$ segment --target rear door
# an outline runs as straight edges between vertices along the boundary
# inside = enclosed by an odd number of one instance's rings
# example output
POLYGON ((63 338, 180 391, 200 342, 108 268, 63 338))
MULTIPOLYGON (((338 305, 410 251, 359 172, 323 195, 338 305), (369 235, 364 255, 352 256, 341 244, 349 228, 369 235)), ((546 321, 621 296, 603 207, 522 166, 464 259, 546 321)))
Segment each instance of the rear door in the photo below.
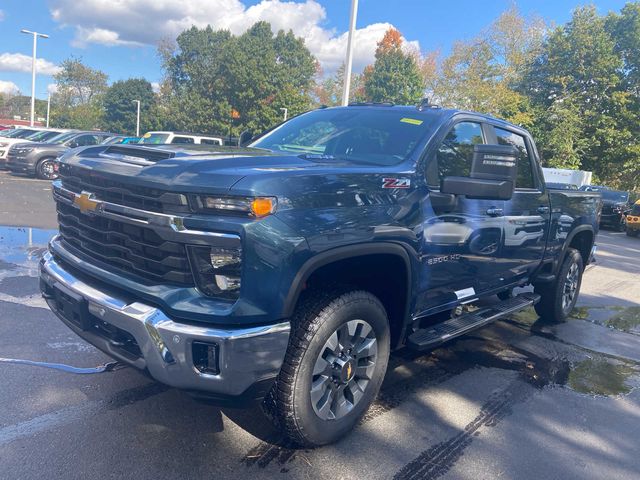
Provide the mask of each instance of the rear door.
POLYGON ((470 118, 460 120, 446 128, 432 152, 428 152, 426 177, 429 191, 429 198, 425 200, 422 212, 422 237, 421 241, 422 279, 421 295, 418 301, 418 308, 422 313, 448 303, 467 300, 499 284, 502 267, 497 261, 501 253, 504 227, 503 218, 504 201, 471 199, 461 195, 456 196, 440 193, 440 182, 446 176, 470 176, 474 145, 488 143, 487 126, 477 119, 470 118))
POLYGON ((504 219, 504 246, 501 256, 501 262, 504 266, 502 275, 505 279, 505 284, 517 283, 519 280, 528 278, 533 270, 538 267, 544 255, 549 232, 549 227, 551 214, 549 197, 542 178, 535 148, 529 136, 517 128, 503 125, 494 125, 490 134, 497 144, 515 146, 518 151, 516 188, 512 199, 505 202, 504 219))

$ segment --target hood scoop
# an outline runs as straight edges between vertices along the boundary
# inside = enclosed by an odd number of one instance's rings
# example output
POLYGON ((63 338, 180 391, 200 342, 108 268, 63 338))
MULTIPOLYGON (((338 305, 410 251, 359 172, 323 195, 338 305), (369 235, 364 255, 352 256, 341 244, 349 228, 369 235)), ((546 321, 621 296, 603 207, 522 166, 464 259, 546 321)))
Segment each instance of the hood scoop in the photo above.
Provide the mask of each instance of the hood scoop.
POLYGON ((122 162, 140 166, 141 167, 152 165, 159 161, 176 157, 176 152, 161 149, 156 147, 152 148, 148 148, 135 146, 127 146, 115 145, 107 148, 98 155, 101 157, 115 159, 122 162))

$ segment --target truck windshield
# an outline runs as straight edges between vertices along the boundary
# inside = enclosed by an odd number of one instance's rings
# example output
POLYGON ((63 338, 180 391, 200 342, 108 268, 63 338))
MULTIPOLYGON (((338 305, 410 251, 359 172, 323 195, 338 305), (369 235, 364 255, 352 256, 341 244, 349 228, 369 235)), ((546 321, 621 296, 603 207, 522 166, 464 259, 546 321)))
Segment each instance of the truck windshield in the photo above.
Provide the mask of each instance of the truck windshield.
POLYGON ((170 134, 162 133, 147 133, 142 137, 138 143, 147 144, 163 144, 167 143, 167 140, 170 134))
POLYGON ((277 152, 285 152, 303 156, 311 160, 335 160, 376 165, 394 165, 407 159, 430 128, 430 120, 418 111, 389 109, 373 109, 365 107, 353 107, 341 109, 324 109, 312 111, 294 118, 271 131, 250 145, 252 147, 266 149, 277 152))
POLYGON ((627 192, 608 190, 602 190, 600 192, 602 196, 603 200, 619 202, 627 202, 629 197, 629 193, 627 192))

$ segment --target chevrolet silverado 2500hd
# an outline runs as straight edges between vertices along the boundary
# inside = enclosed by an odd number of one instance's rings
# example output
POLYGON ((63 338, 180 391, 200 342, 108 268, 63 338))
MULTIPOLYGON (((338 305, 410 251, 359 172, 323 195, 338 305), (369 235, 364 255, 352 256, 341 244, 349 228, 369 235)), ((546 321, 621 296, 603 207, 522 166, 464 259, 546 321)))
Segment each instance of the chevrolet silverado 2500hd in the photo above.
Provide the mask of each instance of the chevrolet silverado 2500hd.
POLYGON ((292 118, 243 148, 204 152, 187 146, 93 146, 61 156, 53 189, 60 227, 41 263, 41 290, 51 309, 77 334, 112 357, 147 372, 158 381, 216 401, 235 404, 272 393, 276 422, 288 437, 304 446, 322 445, 338 439, 354 426, 376 396, 386 371, 390 351, 402 347, 424 351, 531 305, 546 321, 564 321, 576 303, 583 271, 593 253, 601 201, 598 193, 549 190, 545 185, 535 144, 527 131, 498 119, 474 113, 419 106, 357 105, 320 109, 292 118), (446 313, 496 294, 503 300, 462 315, 446 313), (512 296, 513 287, 533 284, 533 292, 512 296))

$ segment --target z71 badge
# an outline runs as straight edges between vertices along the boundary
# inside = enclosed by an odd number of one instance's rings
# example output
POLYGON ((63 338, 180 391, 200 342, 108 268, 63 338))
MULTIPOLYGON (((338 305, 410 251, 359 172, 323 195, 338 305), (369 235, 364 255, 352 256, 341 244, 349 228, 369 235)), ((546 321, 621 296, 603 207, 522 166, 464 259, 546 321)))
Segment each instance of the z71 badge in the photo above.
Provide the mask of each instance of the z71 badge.
POLYGON ((383 178, 382 188, 387 189, 406 189, 410 188, 410 178, 383 178))

